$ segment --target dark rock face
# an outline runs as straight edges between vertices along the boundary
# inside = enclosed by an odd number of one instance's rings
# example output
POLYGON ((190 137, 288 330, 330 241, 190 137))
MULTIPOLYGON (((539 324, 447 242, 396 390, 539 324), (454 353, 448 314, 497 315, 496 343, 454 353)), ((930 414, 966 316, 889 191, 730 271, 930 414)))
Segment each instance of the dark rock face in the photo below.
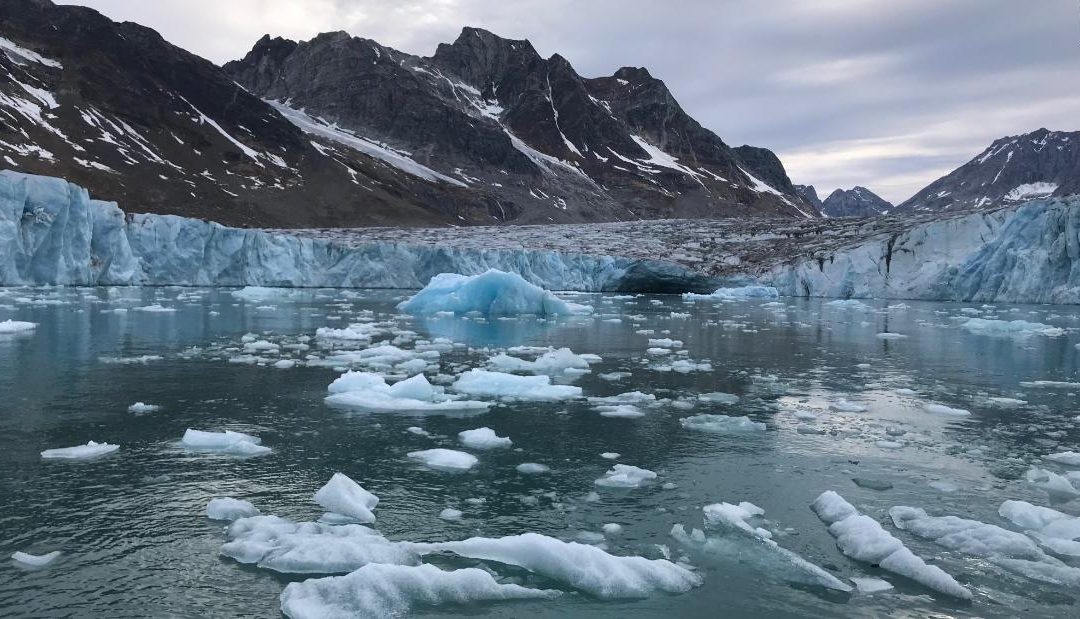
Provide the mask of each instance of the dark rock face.
POLYGON ((823 205, 813 185, 793 185, 794 188, 798 196, 802 198, 804 202, 813 206, 820 212, 823 207, 823 205))
POLYGON ((297 44, 263 37, 243 59, 226 64, 224 69, 253 94, 301 110, 364 138, 409 152, 414 160, 488 194, 523 223, 733 215, 816 216, 817 212, 798 197, 779 160, 768 150, 749 147, 731 148, 685 113, 665 85, 642 68, 623 68, 610 77, 584 78, 559 54, 544 60, 528 41, 504 39, 484 30, 466 27, 454 43, 440 45, 431 58, 414 57, 344 33, 328 33, 297 44))
POLYGON ((528 42, 508 40, 468 27, 454 43, 441 45, 431 58, 415 57, 338 31, 302 43, 264 36, 243 59, 220 68, 163 40, 155 31, 132 23, 115 23, 91 9, 36 0, 0 0, 0 36, 13 43, 0 47, 0 167, 68 178, 102 199, 118 200, 126 210, 182 214, 240 226, 274 227, 479 224, 603 221, 664 217, 762 216, 813 216, 817 213, 797 195, 779 161, 767 149, 733 148, 685 114, 666 87, 644 69, 623 68, 610 78, 584 79, 560 56, 542 59, 528 42))
POLYGON ((864 187, 857 186, 850 190, 837 189, 823 201, 822 213, 829 217, 871 217, 884 214, 891 211, 894 206, 864 187))
POLYGON ((937 180, 897 207, 897 211, 943 211, 992 208, 1042 197, 1072 195, 1080 192, 1080 132, 1060 132, 1041 129, 1024 135, 1001 138, 969 162, 945 176, 937 180))

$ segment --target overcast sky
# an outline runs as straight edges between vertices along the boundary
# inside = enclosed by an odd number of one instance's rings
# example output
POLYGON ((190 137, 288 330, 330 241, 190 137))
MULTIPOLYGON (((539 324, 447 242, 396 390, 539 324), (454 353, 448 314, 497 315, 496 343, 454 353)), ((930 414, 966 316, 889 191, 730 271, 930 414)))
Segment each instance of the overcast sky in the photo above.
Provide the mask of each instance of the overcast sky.
POLYGON ((322 31, 343 30, 410 53, 430 56, 439 42, 452 41, 464 25, 483 27, 508 38, 528 38, 542 55, 562 54, 585 76, 609 75, 622 65, 644 66, 664 81, 687 111, 733 146, 746 143, 776 150, 794 182, 815 185, 822 197, 836 188, 863 184, 892 202, 902 201, 936 178, 970 159, 996 138, 1045 127, 1061 130, 1080 130, 1080 4, 1075 0, 302 0, 81 0, 69 3, 92 6, 114 19, 135 21, 156 29, 169 41, 218 63, 242 56, 263 33, 304 40, 322 31))

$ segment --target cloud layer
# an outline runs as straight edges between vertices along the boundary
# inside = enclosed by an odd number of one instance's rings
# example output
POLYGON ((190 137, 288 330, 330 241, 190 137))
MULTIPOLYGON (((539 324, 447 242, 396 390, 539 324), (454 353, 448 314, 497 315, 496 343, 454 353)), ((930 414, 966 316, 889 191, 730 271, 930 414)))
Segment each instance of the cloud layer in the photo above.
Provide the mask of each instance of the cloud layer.
POLYGON ((413 54, 430 55, 439 42, 453 41, 463 25, 483 27, 508 38, 529 38, 541 54, 561 53, 585 76, 607 75, 624 65, 643 66, 665 81, 688 112, 733 145, 747 143, 776 150, 796 183, 815 184, 823 196, 837 187, 866 186, 892 201, 900 202, 931 181, 968 160, 996 138, 1040 128, 1075 130, 1080 114, 1080 12, 1074 0, 903 0, 686 0, 663 2, 651 0, 250 0, 78 0, 115 19, 135 21, 155 29, 173 43, 219 63, 242 56, 263 33, 303 40, 325 30, 343 30, 413 54))

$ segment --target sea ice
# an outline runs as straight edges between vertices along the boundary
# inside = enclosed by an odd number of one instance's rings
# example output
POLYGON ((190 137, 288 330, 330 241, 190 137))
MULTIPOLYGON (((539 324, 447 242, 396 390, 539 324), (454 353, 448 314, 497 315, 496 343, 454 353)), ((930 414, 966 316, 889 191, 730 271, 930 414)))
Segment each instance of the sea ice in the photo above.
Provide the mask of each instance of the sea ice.
POLYGON ((367 524, 375 522, 376 518, 373 512, 379 501, 378 497, 365 489, 349 477, 336 471, 329 481, 315 493, 313 498, 316 503, 330 512, 347 516, 358 522, 367 524))
POLYGON ((407 457, 420 461, 429 468, 440 471, 449 472, 466 472, 478 463, 478 459, 474 456, 464 452, 442 448, 408 452, 407 457))
POLYGON ((462 519, 463 513, 459 510, 452 508, 445 508, 438 514, 438 518, 447 521, 458 521, 462 519))
POLYGON ((1020 320, 1009 321, 977 318, 970 318, 960 324, 961 328, 976 334, 1000 337, 1010 337, 1025 338, 1034 335, 1041 335, 1051 337, 1058 337, 1065 333, 1064 329, 1040 323, 1036 323, 1020 320))
POLYGON ((86 444, 77 446, 62 448, 55 448, 42 451, 40 455, 44 459, 90 459, 100 457, 119 450, 119 445, 90 441, 86 444))
POLYGON ((398 309, 406 313, 425 315, 448 311, 458 313, 478 312, 494 316, 524 314, 547 315, 566 315, 588 312, 592 308, 564 301, 540 287, 528 282, 518 274, 491 269, 484 273, 470 276, 451 273, 445 273, 434 276, 426 286, 412 297, 398 305, 398 309))
POLYGON ((244 518, 260 515, 261 512, 250 502, 229 497, 212 498, 208 503, 207 508, 207 517, 213 520, 232 521, 244 518))
POLYGON ((856 585, 858 593, 869 594, 890 590, 894 588, 890 583, 882 579, 870 577, 853 577, 849 579, 856 585))
POLYGON ((251 435, 233 431, 215 432, 201 431, 188 428, 180 441, 183 446, 191 450, 213 452, 237 456, 259 456, 269 454, 272 450, 268 447, 260 445, 261 439, 251 435))
POLYGON ((856 560, 878 565, 883 569, 912 579, 934 590, 964 599, 971 599, 972 594, 948 574, 936 566, 926 564, 922 559, 912 553, 901 541, 890 534, 873 518, 861 514, 837 493, 830 490, 821 494, 810 507, 827 526, 842 553, 856 560))
POLYGON ((136 402, 128 407, 128 412, 139 414, 154 412, 158 411, 161 407, 158 405, 146 404, 142 402, 136 402))
POLYGON ((1027 482, 1047 492, 1052 500, 1070 500, 1080 496, 1080 491, 1073 486, 1068 478, 1048 470, 1032 466, 1025 475, 1027 482))
POLYGON ((1069 556, 1080 557, 1080 517, 1075 517, 1047 507, 1038 506, 1022 501, 1006 500, 999 509, 999 515, 1024 530, 1041 544, 1056 554, 1069 556))
POLYGON ((840 412, 864 412, 868 409, 866 406, 843 399, 839 399, 829 404, 831 409, 840 412))
POLYGON ((38 323, 10 320, 0 321, 0 334, 7 334, 27 332, 35 329, 38 325, 38 323))
POLYGON ((756 299, 774 299, 779 297, 778 291, 775 287, 756 285, 749 285, 751 286, 719 288, 713 292, 708 294, 704 294, 684 293, 682 298, 696 300, 733 300, 756 299))
POLYGON ((348 371, 331 383, 328 388, 330 395, 324 399, 329 404, 370 411, 407 411, 430 412, 482 411, 490 407, 489 403, 481 401, 455 399, 443 393, 441 388, 433 387, 422 373, 388 386, 381 374, 366 372, 348 371))
POLYGON ((492 429, 485 427, 475 429, 463 431, 458 433, 458 437, 460 442, 467 447, 474 449, 489 449, 510 447, 513 441, 507 437, 499 437, 492 429))
POLYGON ((418 557, 401 543, 391 542, 374 529, 358 524, 329 524, 313 522, 295 522, 275 516, 255 516, 238 519, 226 528, 227 542, 221 546, 221 554, 242 562, 281 573, 302 574, 328 574, 349 572, 369 563, 386 563, 413 565, 419 562, 418 557))
POLYGON ((700 401, 709 403, 725 405, 732 405, 738 403, 740 399, 739 396, 732 394, 720 392, 712 392, 708 393, 702 393, 697 396, 700 401))
POLYGON ((643 598, 657 592, 683 593, 702 583, 701 577, 687 569, 663 559, 652 560, 637 556, 614 556, 595 546, 565 541, 534 533, 498 538, 476 537, 460 541, 409 545, 417 553, 449 552, 468 558, 517 566, 603 599, 643 598))
POLYGON ((61 555, 60 551, 54 551, 41 555, 35 555, 16 550, 11 556, 14 561, 24 566, 32 568, 41 568, 48 565, 57 559, 61 555))
POLYGON ((581 387, 569 385, 553 385, 549 376, 544 375, 530 376, 522 376, 479 369, 473 369, 464 373, 453 383, 452 388, 459 392, 475 396, 483 396, 525 400, 562 400, 580 397, 582 393, 581 387))
POLYGON ((929 403, 923 406, 924 411, 934 414, 948 416, 968 416, 971 414, 969 410, 949 407, 941 404, 929 403))
POLYGON ((411 566, 378 564, 372 563, 344 576, 317 578, 288 584, 280 595, 281 612, 291 619, 350 619, 358 617, 404 617, 416 606, 435 606, 497 600, 552 598, 562 594, 558 591, 533 589, 514 584, 498 583, 491 573, 477 568, 464 568, 447 572, 429 564, 411 566))
POLYGON ((594 483, 599 486, 625 488, 633 488, 640 487, 657 478, 657 474, 650 470, 624 464, 616 464, 601 477, 595 480, 594 483))
POLYGON ((538 463, 528 462, 517 465, 516 469, 519 473, 528 475, 545 474, 550 472, 550 466, 538 463))
POLYGON ((717 433, 736 433, 764 431, 767 424, 752 421, 748 416, 730 416, 714 414, 701 414, 681 419, 680 424, 686 429, 704 432, 717 433))
POLYGON ((576 355, 568 348, 561 348, 546 352, 533 361, 529 361, 503 354, 496 355, 489 360, 488 364, 494 370, 501 372, 525 372, 536 374, 559 375, 569 373, 568 371, 588 371, 591 362, 599 361, 600 359, 592 355, 576 355))
POLYGON ((1066 451, 1045 455, 1043 459, 1067 466, 1074 467, 1080 467, 1080 452, 1066 451))

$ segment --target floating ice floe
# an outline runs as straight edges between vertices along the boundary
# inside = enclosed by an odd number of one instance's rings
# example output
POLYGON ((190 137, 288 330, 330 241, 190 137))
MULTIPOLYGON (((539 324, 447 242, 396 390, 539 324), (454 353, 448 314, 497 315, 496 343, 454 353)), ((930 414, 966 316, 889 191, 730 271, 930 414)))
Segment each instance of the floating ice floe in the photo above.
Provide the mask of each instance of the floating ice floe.
POLYGON ((934 542, 948 549, 985 559, 1008 570, 1032 579, 1065 586, 1080 587, 1080 568, 1071 567, 1042 551, 1034 541, 1025 535, 983 522, 952 516, 930 516, 922 509, 904 506, 890 508, 890 516, 897 527, 934 542))
POLYGON ((439 519, 447 521, 458 521, 462 519, 463 513, 459 510, 452 508, 446 508, 441 510, 438 516, 439 519))
POLYGON ((213 520, 231 521, 260 515, 261 512, 250 502, 230 497, 218 497, 210 500, 207 505, 207 517, 213 520))
POLYGON ((928 403, 923 406, 923 410, 929 413, 940 415, 962 417, 971 415, 970 411, 965 409, 953 408, 945 405, 933 403, 928 403))
POLYGON ((0 335, 5 334, 23 333, 34 330, 38 325, 38 323, 10 320, 0 321, 0 335))
POLYGON ((91 459, 103 456, 114 452, 119 449, 119 445, 90 441, 86 444, 77 446, 62 448, 55 448, 42 451, 40 455, 44 459, 91 459))
POLYGON ((875 334, 878 339, 889 340, 894 340, 905 339, 909 336, 903 334, 891 332, 883 332, 875 334))
POLYGON ((1072 516, 1050 508, 1033 505, 1024 501, 1006 500, 999 508, 999 515, 1021 528, 1044 547, 1059 555, 1080 557, 1080 521, 1080 517, 1072 516))
POLYGON ((657 474, 650 470, 624 464, 616 464, 601 477, 594 481, 595 485, 607 487, 628 488, 635 488, 640 487, 648 483, 657 478, 657 474))
POLYGON ((12 560, 24 567, 35 568, 41 568, 50 564, 54 561, 61 555, 61 551, 54 551, 41 555, 35 555, 16 550, 11 556, 12 560))
POLYGON ((698 400, 706 403, 726 405, 732 405, 738 403, 740 399, 739 396, 732 394, 720 392, 710 392, 697 395, 698 400))
POLYGON ((590 312, 590 307, 565 301, 540 287, 528 282, 518 274, 505 272, 492 269, 482 274, 470 276, 450 273, 435 275, 426 286, 412 297, 397 306, 403 312, 420 315, 427 315, 443 312, 465 313, 474 312, 495 316, 524 314, 547 315, 568 315, 590 312))
POLYGON ((165 307, 159 304, 154 304, 150 305, 132 308, 134 311, 150 313, 173 313, 177 311, 175 308, 165 307))
POLYGON ((147 404, 142 402, 136 402, 128 407, 128 412, 139 414, 154 412, 158 411, 161 407, 158 405, 147 404))
POLYGON ((874 519, 860 513, 837 493, 830 490, 822 493, 810 506, 820 519, 828 525, 828 529, 843 554, 856 560, 878 565, 883 569, 914 580, 934 590, 963 599, 972 599, 972 594, 951 576, 936 566, 929 565, 909 550, 901 541, 890 534, 874 519))
POLYGON ((1040 323, 1036 323, 1020 320, 1009 321, 978 318, 969 318, 960 324, 960 327, 972 333, 989 336, 1025 338, 1035 335, 1054 337, 1064 335, 1064 329, 1040 323))
POLYGON ((774 299, 779 297, 778 291, 775 287, 756 285, 736 287, 722 287, 708 294, 683 293, 683 299, 702 300, 733 300, 756 299, 774 299))
POLYGON ((296 296, 302 292, 294 288, 269 287, 257 286, 247 286, 241 289, 229 292, 234 298, 248 302, 257 303, 262 303, 273 300, 277 300, 288 299, 296 296))
POLYGON ((766 430, 766 424, 752 421, 748 416, 731 416, 715 414, 700 414, 680 419, 680 424, 685 428, 690 430, 713 433, 734 433, 757 432, 766 430))
POLYGON ((411 566, 379 564, 370 564, 344 576, 318 578, 288 584, 280 595, 281 612, 291 619, 344 619, 356 617, 398 617, 406 615, 415 607, 435 607, 444 605, 518 599, 547 599, 561 595, 560 591, 533 589, 514 584, 499 583, 489 572, 476 568, 467 568, 445 571, 429 564, 411 566))
POLYGON ((852 412, 856 413, 860 412, 864 412, 868 410, 866 406, 843 399, 839 399, 829 404, 832 410, 840 412, 852 412))
POLYGON ((532 475, 545 474, 550 472, 550 467, 541 463, 527 462, 517 465, 516 469, 519 473, 527 475, 532 475))
POLYGON ((440 471, 449 472, 466 472, 478 463, 478 459, 474 456, 464 452, 442 448, 431 449, 409 452, 408 457, 419 461, 429 468, 440 471))
POLYGON ((365 489, 353 480, 340 472, 336 472, 326 484, 316 492, 313 498, 316 503, 330 512, 348 517, 360 523, 368 524, 375 522, 376 518, 373 512, 379 501, 378 497, 365 489))
POLYGON ((188 428, 181 440, 181 445, 189 450, 219 453, 229 455, 245 457, 266 455, 272 452, 271 448, 260 445, 261 439, 257 437, 243 433, 231 431, 217 432, 195 430, 188 428))
POLYGON ((496 538, 473 537, 466 540, 425 544, 409 544, 411 549, 421 554, 448 552, 468 558, 517 566, 602 599, 624 599, 643 598, 659 592, 683 593, 702 583, 701 577, 686 568, 662 559, 648 559, 637 556, 614 556, 594 546, 572 542, 567 542, 535 533, 496 538))
POLYGON ((685 374, 695 372, 710 372, 714 369, 710 362, 706 361, 697 361, 690 359, 678 359, 670 363, 662 363, 651 366, 651 369, 661 372, 673 372, 685 374))
POLYGON ((617 404, 613 405, 604 405, 596 406, 596 410, 601 416, 611 418, 617 418, 634 419, 644 417, 645 413, 639 408, 631 404, 617 404))
POLYGON ((450 387, 458 392, 470 395, 525 400, 560 400, 577 398, 582 395, 582 388, 570 385, 553 385, 548 375, 524 376, 478 369, 473 369, 463 373, 450 387))
POLYGON ((400 543, 389 541, 376 530, 357 524, 331 524, 312 522, 295 522, 275 516, 254 516, 236 520, 226 528, 227 542, 222 545, 221 554, 239 562, 282 573, 297 574, 325 574, 346 573, 371 563, 414 565, 419 562, 418 556, 400 543))
POLYGON ((458 433, 459 441, 465 446, 474 449, 490 449, 511 447, 512 443, 510 438, 497 436, 494 430, 486 427, 482 427, 476 429, 463 431, 458 433))
POLYGON ((870 309, 869 306, 862 302, 854 299, 837 299, 825 303, 825 305, 841 309, 860 310, 865 310, 870 309))
POLYGON ((589 372, 590 363, 595 363, 601 360, 597 355, 575 355, 568 347, 544 352, 534 362, 510 356, 506 354, 499 354, 491 358, 488 362, 489 367, 500 372, 526 372, 534 374, 559 375, 575 375, 589 372))
POLYGON ((1045 458, 1043 459, 1070 467, 1080 467, 1080 452, 1067 451, 1050 454, 1043 457, 1045 458))
POLYGON ((164 357, 157 355, 143 355, 139 356, 122 357, 112 356, 102 356, 97 359, 101 362, 108 364, 120 364, 124 365, 145 364, 156 361, 163 360, 164 357))
POLYGON ((329 404, 370 411, 407 411, 430 412, 483 411, 490 407, 489 403, 480 401, 456 399, 442 392, 442 388, 433 387, 422 373, 389 386, 381 375, 368 372, 348 371, 329 385, 328 390, 332 394, 324 399, 329 404))
POLYGON ((858 593, 871 594, 891 590, 894 588, 890 583, 882 579, 870 577, 853 577, 849 579, 856 585, 858 593))
POLYGON ((387 330, 384 325, 377 323, 351 323, 347 327, 339 329, 328 327, 321 327, 316 330, 316 337, 320 339, 329 340, 336 340, 352 342, 369 342, 375 337, 386 334, 387 330))
POLYGON ((772 532, 750 523, 761 518, 765 511, 748 501, 737 504, 719 503, 708 505, 703 508, 706 527, 718 534, 710 537, 696 528, 688 534, 682 525, 674 525, 670 534, 683 545, 717 557, 739 556, 740 563, 744 561, 756 566, 762 571, 786 581, 823 587, 846 592, 852 591, 852 587, 843 582, 822 568, 808 561, 774 541, 772 532))
POLYGON ((1025 473, 1025 478, 1028 483, 1045 491, 1052 500, 1068 501, 1080 496, 1080 491, 1074 487, 1068 478, 1049 470, 1033 467, 1025 473))
POLYGON ((1029 388, 1076 389, 1080 389, 1080 382, 1057 381, 1045 380, 1038 380, 1034 381, 1025 381, 1019 382, 1020 386, 1029 388))

